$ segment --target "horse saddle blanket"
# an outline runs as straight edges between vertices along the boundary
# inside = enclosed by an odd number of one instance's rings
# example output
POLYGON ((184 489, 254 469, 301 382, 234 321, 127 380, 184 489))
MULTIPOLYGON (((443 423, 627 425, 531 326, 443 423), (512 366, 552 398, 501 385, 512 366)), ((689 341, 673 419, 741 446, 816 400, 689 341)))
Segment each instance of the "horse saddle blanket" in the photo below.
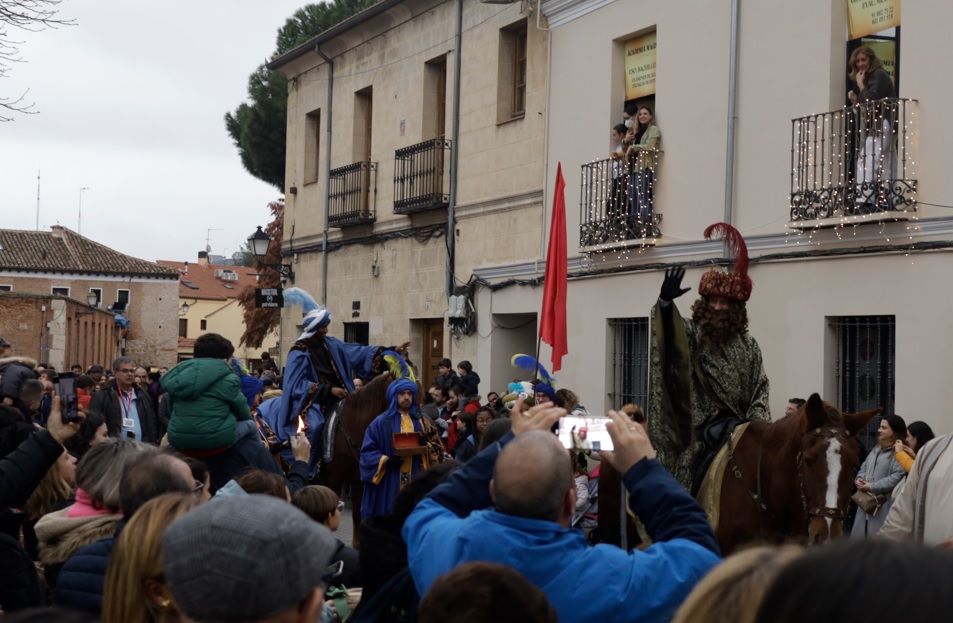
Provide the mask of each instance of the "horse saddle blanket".
POLYGON ((731 434, 730 443, 723 444, 716 454, 701 483, 696 498, 706 512, 713 529, 717 532, 721 508, 721 492, 724 477, 729 468, 729 448, 736 448, 750 422, 744 422, 736 427, 731 434))
POLYGON ((340 423, 341 416, 347 397, 337 401, 326 417, 325 424, 322 433, 322 455, 321 459, 324 464, 332 462, 334 451, 334 444, 336 428, 340 423))

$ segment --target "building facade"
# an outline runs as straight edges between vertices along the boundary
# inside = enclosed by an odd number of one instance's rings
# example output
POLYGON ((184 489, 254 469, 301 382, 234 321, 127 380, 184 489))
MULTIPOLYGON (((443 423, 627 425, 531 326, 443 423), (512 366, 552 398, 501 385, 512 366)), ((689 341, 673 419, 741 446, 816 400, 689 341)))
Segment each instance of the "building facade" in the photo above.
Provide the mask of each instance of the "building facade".
MULTIPOLYGON (((945 151, 953 134, 953 119, 942 112, 953 91, 945 81, 935 79, 936 44, 953 15, 953 5, 935 0, 905 4, 899 27, 899 1, 877 3, 868 18, 879 25, 865 35, 856 32, 861 15, 848 15, 848 0, 811 0, 794 4, 726 0, 687 3, 658 1, 544 0, 541 7, 551 29, 549 128, 546 145, 546 198, 551 197, 557 161, 565 170, 569 251, 569 353, 558 381, 577 391, 591 411, 644 400, 648 377, 648 316, 668 266, 683 265, 692 291, 676 302, 687 316, 702 272, 725 261, 722 244, 702 239, 707 225, 728 220, 748 239, 754 289, 748 307, 751 333, 759 340, 771 386, 771 413, 780 418, 788 398, 815 393, 849 411, 882 406, 911 420, 925 420, 940 432, 953 428, 953 417, 942 408, 953 396, 945 377, 953 366, 951 308, 945 277, 953 242, 953 180, 945 171, 945 151), (651 74, 652 94, 635 102, 653 105, 663 153, 654 155, 654 230, 604 229, 612 185, 609 128, 621 122, 631 76, 651 74), (897 88, 897 97, 866 106, 847 106, 849 53, 862 43, 876 50, 897 88), (650 60, 627 65, 628 57, 653 49, 650 60), (875 160, 872 179, 866 159, 875 160)), ((498 289, 481 289, 476 301, 480 327, 531 316, 539 309, 541 289, 505 284, 539 278, 543 268, 531 262, 502 262, 474 271, 498 289)), ((496 331, 479 342, 479 361, 492 360, 497 345, 513 337, 496 331)), ((493 366, 490 378, 497 387, 511 373, 493 366)), ((536 324, 528 323, 517 339, 527 343, 535 336, 536 324)))
MULTIPOLYGON (((494 330, 491 325, 477 326, 472 311, 477 288, 470 276, 487 262, 538 261, 544 215, 542 207, 545 152, 548 37, 529 4, 484 4, 474 0, 385 0, 269 63, 269 68, 282 70, 289 78, 287 176, 283 253, 294 262, 295 283, 327 303, 333 318, 331 333, 350 341, 388 345, 412 339, 411 354, 425 382, 431 381, 441 357, 477 361, 479 334, 494 330), (448 298, 461 293, 464 302, 453 321, 448 323, 448 298), (460 30, 455 27, 459 8, 460 30)), ((300 310, 284 310, 284 352, 296 336, 290 328, 300 323, 300 310)))
MULTIPOLYGON (((116 356, 123 353, 145 366, 170 366, 176 362, 176 310, 178 306, 178 273, 173 269, 119 253, 61 226, 54 226, 51 231, 0 230, 0 291, 38 296, 42 308, 39 314, 51 314, 55 308, 61 308, 57 317, 48 317, 37 340, 37 352, 24 354, 52 364, 62 355, 67 367, 77 362, 87 367, 95 363, 109 367, 116 356), (104 359, 72 361, 68 359, 83 331, 105 332, 99 326, 102 311, 108 312, 117 328, 112 349, 107 352, 99 346, 98 337, 89 351, 78 349, 74 356, 104 357, 104 359), (85 317, 89 294, 95 295, 93 308, 101 311, 85 317), (64 342, 60 346, 52 337, 54 331, 63 331, 59 336, 64 342), (62 308, 59 299, 67 302, 62 308)), ((33 324, 33 319, 17 318, 15 322, 33 324)))
POLYGON ((179 298, 177 360, 181 361, 192 358, 195 339, 205 333, 216 333, 230 340, 235 347, 235 354, 251 369, 260 363, 260 353, 267 350, 272 356, 277 356, 277 330, 269 334, 260 348, 253 349, 240 345, 241 337, 244 332, 244 309, 238 302, 238 297, 246 288, 258 286, 258 276, 254 268, 239 266, 210 263, 208 254, 203 251, 198 253, 197 263, 158 260, 157 264, 177 270, 179 277, 179 298))

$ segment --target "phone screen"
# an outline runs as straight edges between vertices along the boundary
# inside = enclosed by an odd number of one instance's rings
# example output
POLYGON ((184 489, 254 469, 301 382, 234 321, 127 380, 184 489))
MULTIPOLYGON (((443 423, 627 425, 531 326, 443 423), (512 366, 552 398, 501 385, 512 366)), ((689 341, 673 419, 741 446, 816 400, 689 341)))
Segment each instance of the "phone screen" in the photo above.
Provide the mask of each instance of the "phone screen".
POLYGON ((558 437, 563 446, 568 449, 580 450, 613 451, 613 444, 606 427, 609 418, 596 416, 588 417, 567 416, 560 419, 558 427, 558 437))
POLYGON ((70 372, 63 372, 58 375, 56 383, 56 393, 60 400, 62 422, 74 422, 78 421, 78 404, 76 392, 74 373, 70 372))

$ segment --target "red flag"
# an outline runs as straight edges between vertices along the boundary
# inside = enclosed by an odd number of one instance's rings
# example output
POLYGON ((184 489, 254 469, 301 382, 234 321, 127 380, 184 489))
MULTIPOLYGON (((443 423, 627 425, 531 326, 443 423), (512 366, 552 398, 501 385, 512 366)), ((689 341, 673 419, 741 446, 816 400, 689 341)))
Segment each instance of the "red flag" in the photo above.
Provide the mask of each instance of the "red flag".
POLYGON ((554 372, 560 370, 562 357, 568 353, 566 317, 567 289, 567 269, 568 265, 564 187, 565 183, 559 162, 557 172, 553 206, 553 212, 544 280, 544 288, 540 327, 540 338, 552 347, 552 368, 554 372))

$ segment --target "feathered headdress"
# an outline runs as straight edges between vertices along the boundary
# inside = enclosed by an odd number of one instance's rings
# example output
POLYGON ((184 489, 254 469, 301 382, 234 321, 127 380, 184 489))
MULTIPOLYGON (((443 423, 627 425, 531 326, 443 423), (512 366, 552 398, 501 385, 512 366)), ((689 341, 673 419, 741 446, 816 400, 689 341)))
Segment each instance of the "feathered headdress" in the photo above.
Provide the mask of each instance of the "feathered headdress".
POLYGON ((511 406, 521 395, 528 406, 534 404, 536 394, 542 394, 550 400, 555 400, 555 386, 556 380, 535 357, 525 354, 515 354, 511 360, 511 365, 532 372, 536 378, 530 383, 514 383, 509 386, 510 391, 503 399, 505 406, 511 406), (525 385, 530 385, 529 389, 525 385))
POLYGON ((713 269, 703 274, 699 286, 699 294, 706 296, 719 296, 738 301, 747 301, 750 297, 753 284, 748 274, 749 258, 746 244, 740 232, 729 224, 721 222, 711 225, 703 232, 706 239, 717 237, 724 240, 729 253, 734 258, 734 266, 731 272, 713 269))
POLYGON ((396 408, 395 401, 397 394, 408 389, 414 393, 414 402, 411 411, 412 414, 416 412, 416 398, 418 388, 413 370, 408 365, 402 356, 395 351, 387 350, 382 353, 382 358, 387 364, 390 372, 394 379, 388 387, 386 394, 387 399, 390 404, 392 409, 396 408))
POLYGON ((327 309, 316 302, 314 298, 306 291, 297 287, 283 289, 283 295, 286 306, 301 305, 303 310, 303 332, 297 339, 298 341, 312 337, 319 328, 330 323, 331 317, 327 309))

